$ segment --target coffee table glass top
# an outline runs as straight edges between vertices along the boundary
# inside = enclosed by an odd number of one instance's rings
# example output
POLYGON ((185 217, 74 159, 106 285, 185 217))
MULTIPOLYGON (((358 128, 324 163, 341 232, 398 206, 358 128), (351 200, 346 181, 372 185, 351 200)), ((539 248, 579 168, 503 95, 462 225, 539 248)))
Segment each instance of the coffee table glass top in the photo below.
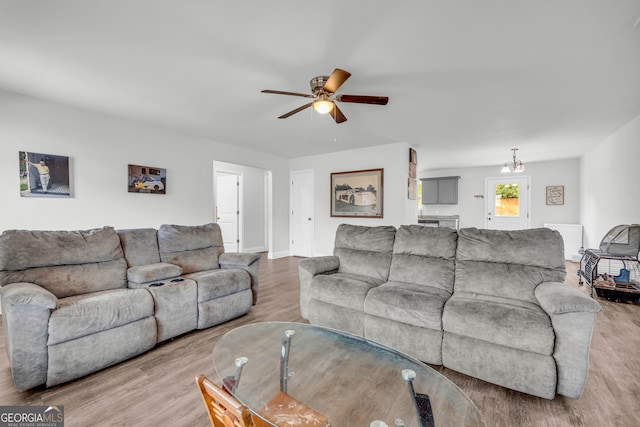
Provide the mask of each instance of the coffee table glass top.
POLYGON ((331 329, 301 323, 279 322, 265 322, 246 325, 226 333, 213 348, 213 359, 216 372, 220 380, 235 378, 241 365, 239 380, 233 395, 255 413, 268 417, 274 426, 273 408, 274 397, 282 395, 281 391, 307 407, 306 423, 279 418, 278 425, 309 425, 338 427, 401 426, 427 427, 431 421, 436 426, 485 426, 483 418, 475 405, 456 385, 433 369, 411 357, 365 339, 331 329), (420 412, 422 424, 418 418, 420 412))

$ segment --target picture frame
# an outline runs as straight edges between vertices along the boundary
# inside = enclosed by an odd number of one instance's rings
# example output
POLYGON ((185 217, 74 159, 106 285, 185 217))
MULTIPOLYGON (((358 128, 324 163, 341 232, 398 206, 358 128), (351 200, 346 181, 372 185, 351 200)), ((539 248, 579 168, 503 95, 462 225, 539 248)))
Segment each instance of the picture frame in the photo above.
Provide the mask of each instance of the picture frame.
POLYGON ((331 205, 331 217, 350 217, 383 218, 384 182, 384 168, 374 169, 330 173, 331 205))
POLYGON ((554 186, 546 186, 546 205, 564 205, 564 185, 558 185, 554 186))
POLYGON ((411 200, 417 200, 417 180, 410 178, 408 178, 408 199, 411 200))
POLYGON ((65 156, 23 151, 19 151, 20 197, 29 197, 71 198, 69 157, 65 156))
POLYGON ((409 148, 409 177, 415 179, 417 175, 416 176, 417 166, 417 153, 415 149, 411 148, 409 148))
POLYGON ((128 167, 128 193, 135 193, 167 194, 166 193, 167 178, 166 169, 157 167, 144 166, 129 164, 128 167))

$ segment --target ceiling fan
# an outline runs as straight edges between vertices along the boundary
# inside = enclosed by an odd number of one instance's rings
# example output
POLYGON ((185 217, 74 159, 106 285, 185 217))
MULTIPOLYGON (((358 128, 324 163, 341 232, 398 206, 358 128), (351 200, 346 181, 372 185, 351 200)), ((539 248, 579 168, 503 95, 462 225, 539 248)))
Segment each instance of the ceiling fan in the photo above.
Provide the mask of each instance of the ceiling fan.
POLYGON ((334 94, 352 74, 350 72, 336 68, 330 76, 318 76, 311 79, 310 84, 312 94, 306 94, 293 92, 270 90, 262 90, 261 93, 267 93, 314 98, 314 101, 297 108, 277 118, 283 119, 313 106, 316 111, 322 114, 330 114, 338 124, 348 120, 337 106, 336 101, 341 102, 360 103, 378 105, 386 105, 388 102, 388 97, 380 96, 348 95, 334 94))

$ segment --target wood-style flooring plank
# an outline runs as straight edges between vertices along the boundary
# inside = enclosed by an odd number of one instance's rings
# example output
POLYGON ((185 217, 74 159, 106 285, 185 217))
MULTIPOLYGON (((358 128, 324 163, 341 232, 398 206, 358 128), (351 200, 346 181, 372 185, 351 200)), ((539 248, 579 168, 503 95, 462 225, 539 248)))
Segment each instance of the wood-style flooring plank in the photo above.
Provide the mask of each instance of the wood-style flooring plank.
MULTIPOLYGON (((107 426, 208 426, 208 420, 194 381, 196 374, 205 374, 213 380, 217 378, 212 361, 212 348, 223 334, 239 325, 270 320, 305 322, 300 316, 297 264, 300 258, 292 257, 270 260, 263 255, 261 260, 258 304, 246 315, 209 329, 194 331, 166 342, 139 356, 80 379, 48 389, 41 387, 20 394, 13 385, 5 350, 4 333, 0 330, 0 405, 65 405, 66 427, 107 426)), ((551 427, 574 426, 640 426, 640 306, 636 303, 619 303, 597 298, 604 310, 597 316, 590 356, 589 374, 584 395, 577 400, 559 396, 550 401, 502 388, 439 366, 432 366, 458 385, 476 404, 483 414, 488 426, 530 426, 551 427)), ((588 287, 578 285, 576 273, 577 263, 567 262, 567 284, 589 294, 588 287)))

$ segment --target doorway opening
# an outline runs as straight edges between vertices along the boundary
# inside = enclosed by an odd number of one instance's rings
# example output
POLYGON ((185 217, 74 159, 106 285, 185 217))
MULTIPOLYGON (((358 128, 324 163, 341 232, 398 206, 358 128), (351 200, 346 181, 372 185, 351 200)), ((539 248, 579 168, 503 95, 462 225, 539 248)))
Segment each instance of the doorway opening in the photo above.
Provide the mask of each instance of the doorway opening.
POLYGON ((272 254, 271 215, 271 171, 254 167, 224 162, 213 161, 214 221, 220 225, 225 246, 225 252, 248 252, 253 253, 269 251, 269 258, 272 254))

